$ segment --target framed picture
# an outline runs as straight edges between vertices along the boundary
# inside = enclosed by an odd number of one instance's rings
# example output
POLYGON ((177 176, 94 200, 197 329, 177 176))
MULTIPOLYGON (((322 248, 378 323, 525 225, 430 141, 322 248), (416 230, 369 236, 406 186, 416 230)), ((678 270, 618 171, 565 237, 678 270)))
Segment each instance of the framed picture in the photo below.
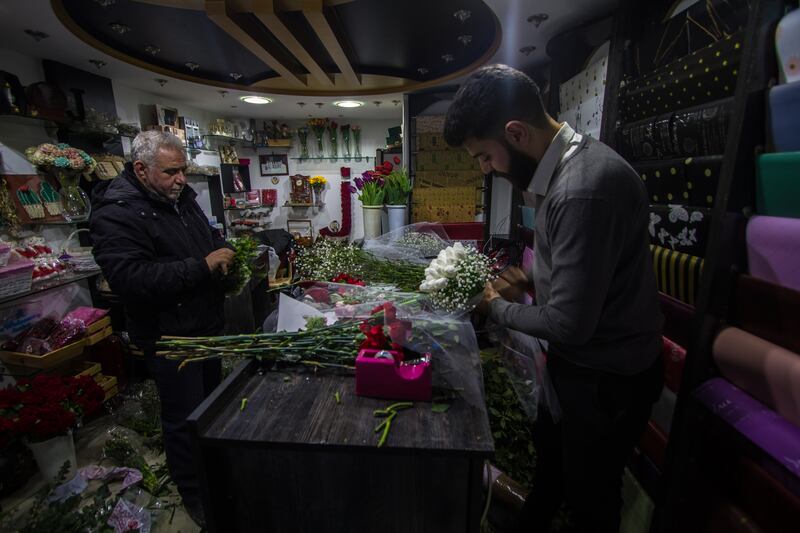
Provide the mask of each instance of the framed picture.
POLYGON ((155 105, 156 113, 156 118, 159 125, 163 125, 177 127, 178 125, 178 109, 159 105, 155 105))
POLYGON ((220 167, 223 190, 224 193, 239 193, 251 191, 251 185, 249 171, 249 166, 245 165, 222 164, 220 167))
POLYGON ((271 154, 269 155, 260 155, 259 158, 261 176, 288 175, 288 158, 287 154, 271 154))

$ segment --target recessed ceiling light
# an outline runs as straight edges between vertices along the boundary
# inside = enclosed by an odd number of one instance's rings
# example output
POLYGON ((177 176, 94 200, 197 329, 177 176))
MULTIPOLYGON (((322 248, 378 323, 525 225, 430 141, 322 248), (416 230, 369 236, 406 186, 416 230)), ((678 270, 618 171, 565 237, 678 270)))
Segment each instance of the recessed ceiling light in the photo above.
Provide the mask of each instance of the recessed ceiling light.
POLYGON ((252 104, 268 104, 272 102, 272 99, 266 97, 250 95, 251 96, 244 96, 240 97, 241 101, 252 104))
POLYGON ((344 100, 342 101, 337 101, 332 104, 335 106, 346 108, 352 108, 364 106, 364 102, 355 100, 344 100))

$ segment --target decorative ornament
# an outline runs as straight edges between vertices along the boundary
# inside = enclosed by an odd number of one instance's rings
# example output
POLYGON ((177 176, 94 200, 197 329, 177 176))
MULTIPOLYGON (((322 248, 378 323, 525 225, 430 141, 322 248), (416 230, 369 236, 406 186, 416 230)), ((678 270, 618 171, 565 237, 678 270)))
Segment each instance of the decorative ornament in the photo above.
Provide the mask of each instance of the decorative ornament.
POLYGON ((466 35, 461 35, 457 38, 459 42, 460 42, 465 46, 469 45, 471 43, 472 39, 472 35, 464 34, 466 35))
POLYGON ((104 8, 108 7, 115 4, 116 0, 94 0, 96 4, 97 4, 104 8))
POLYGON ((525 54, 523 55, 529 56, 532 52, 536 50, 535 46, 530 45, 528 46, 520 47, 519 52, 525 54))
POLYGON ((124 24, 116 22, 110 24, 110 28, 114 31, 122 35, 131 31, 130 27, 124 24))
POLYGON ((324 104, 325 103, 318 102, 314 104, 319 108, 320 110, 321 108, 324 104))
POLYGON ((454 17, 459 20, 459 22, 463 23, 468 19, 470 18, 471 14, 472 13, 468 10, 461 9, 453 13, 454 17))
POLYGON ((230 92, 226 90, 218 90, 218 92, 221 96, 223 98, 230 92))
POLYGON ((199 68, 200 66, 199 64, 195 62, 190 61, 185 63, 186 67, 193 72, 199 68))
POLYGON ((341 228, 340 224, 337 220, 333 220, 328 226, 331 232, 336 233, 338 233, 341 228))
POLYGON ((162 87, 164 87, 168 82, 168 80, 167 79, 159 78, 155 78, 154 81, 160 85, 162 87))
POLYGON ((161 49, 155 46, 151 45, 147 45, 145 48, 146 52, 153 56, 157 55, 161 50, 161 49))
POLYGON ((445 61, 445 63, 449 63, 453 61, 454 60, 454 56, 451 54, 448 53, 441 56, 441 59, 445 61))
POLYGON ((373 103, 376 107, 376 108, 380 107, 381 103, 380 101, 373 101, 373 103))
POLYGON ((399 100, 392 100, 391 102, 396 106, 397 106, 402 102, 399 100))
POLYGON ((417 69, 417 70, 421 76, 425 76, 429 71, 429 69, 425 67, 421 67, 417 69))
POLYGON ((278 185, 280 181, 278 177, 277 176, 273 176, 271 179, 272 184, 277 185, 278 185))
POLYGON ((306 104, 305 102, 297 102, 297 105, 302 109, 306 104))
POLYGON ((40 31, 28 29, 24 30, 24 32, 28 35, 32 37, 37 42, 39 42, 44 39, 49 37, 49 34, 40 31))
POLYGON ((243 75, 239 73, 233 72, 231 73, 229 73, 229 75, 234 81, 238 81, 239 79, 243 77, 243 75))
POLYGON ((528 17, 527 20, 528 22, 533 24, 537 28, 545 21, 549 19, 549 15, 545 13, 538 13, 540 14, 535 14, 528 17))
POLYGON ((99 70, 108 64, 106 62, 100 59, 89 59, 91 60, 87 60, 92 64, 99 70))

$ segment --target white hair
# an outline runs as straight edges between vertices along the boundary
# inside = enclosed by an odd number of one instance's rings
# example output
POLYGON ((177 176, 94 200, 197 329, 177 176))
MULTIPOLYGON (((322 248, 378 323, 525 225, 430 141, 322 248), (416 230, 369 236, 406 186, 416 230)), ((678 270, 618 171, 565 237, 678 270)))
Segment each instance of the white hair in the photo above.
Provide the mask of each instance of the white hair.
POLYGON ((184 146, 179 138, 171 134, 155 130, 150 130, 139 133, 132 142, 131 157, 131 162, 141 161, 149 167, 155 165, 157 156, 160 149, 176 150, 183 152, 184 146))

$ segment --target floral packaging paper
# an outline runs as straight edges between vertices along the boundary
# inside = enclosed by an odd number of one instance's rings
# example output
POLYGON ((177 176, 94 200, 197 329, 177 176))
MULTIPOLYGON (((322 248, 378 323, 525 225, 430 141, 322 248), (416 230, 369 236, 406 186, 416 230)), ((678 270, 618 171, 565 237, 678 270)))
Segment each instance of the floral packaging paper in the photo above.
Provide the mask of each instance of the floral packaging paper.
POLYGON ((650 212, 649 231, 651 243, 669 249, 701 257, 705 255, 707 240, 711 219, 711 210, 706 208, 696 208, 679 205, 650 205, 650 212))

